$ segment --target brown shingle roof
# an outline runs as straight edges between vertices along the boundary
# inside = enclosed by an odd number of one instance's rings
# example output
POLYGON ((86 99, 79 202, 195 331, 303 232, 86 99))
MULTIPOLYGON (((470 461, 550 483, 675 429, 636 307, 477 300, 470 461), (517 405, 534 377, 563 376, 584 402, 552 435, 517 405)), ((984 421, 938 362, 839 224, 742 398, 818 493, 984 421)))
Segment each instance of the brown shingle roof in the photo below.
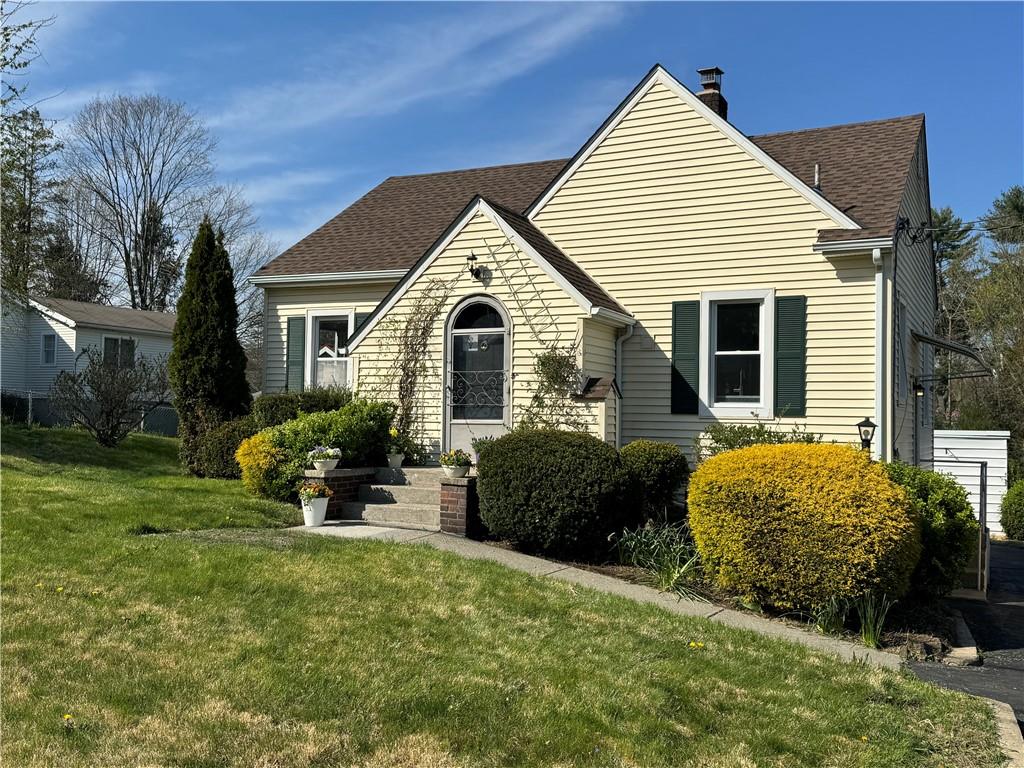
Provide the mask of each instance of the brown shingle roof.
MULTIPOLYGON (((515 212, 525 212, 569 160, 556 160, 389 178, 255 273, 262 277, 304 274, 352 272, 411 268, 476 194, 515 212)), ((754 142, 808 185, 813 184, 814 163, 820 165, 822 195, 861 224, 862 230, 822 230, 820 240, 873 238, 891 235, 919 133, 924 125, 923 114, 885 120, 749 137, 754 142)))
POLYGON ((168 335, 173 332, 176 317, 175 313, 136 310, 131 308, 107 306, 84 302, 50 298, 34 298, 36 302, 71 320, 77 325, 106 329, 141 332, 168 335))
POLYGON ((460 213, 474 196, 480 195, 516 211, 524 210, 565 164, 565 159, 389 178, 298 243, 288 249, 256 273, 263 276, 399 269, 409 269, 460 213))
POLYGON ((818 238, 823 241, 861 239, 891 236, 919 135, 924 127, 924 115, 919 114, 898 118, 750 137, 755 143, 809 186, 814 183, 814 164, 819 163, 821 192, 827 199, 861 225, 861 230, 830 229, 822 231, 818 238))
POLYGON ((589 301, 596 306, 608 309, 628 315, 629 313, 620 305, 592 278, 567 256, 524 216, 491 201, 487 201, 504 220, 556 270, 589 301))

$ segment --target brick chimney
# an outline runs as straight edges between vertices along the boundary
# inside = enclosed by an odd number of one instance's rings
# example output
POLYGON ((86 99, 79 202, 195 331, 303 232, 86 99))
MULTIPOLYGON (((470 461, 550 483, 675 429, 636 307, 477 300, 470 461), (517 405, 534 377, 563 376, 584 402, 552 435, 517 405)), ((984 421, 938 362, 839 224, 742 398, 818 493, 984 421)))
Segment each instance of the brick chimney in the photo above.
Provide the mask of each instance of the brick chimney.
POLYGON ((696 94, 698 98, 723 119, 727 119, 727 112, 728 104, 721 92, 721 79, 724 72, 717 67, 698 69, 702 90, 696 94))

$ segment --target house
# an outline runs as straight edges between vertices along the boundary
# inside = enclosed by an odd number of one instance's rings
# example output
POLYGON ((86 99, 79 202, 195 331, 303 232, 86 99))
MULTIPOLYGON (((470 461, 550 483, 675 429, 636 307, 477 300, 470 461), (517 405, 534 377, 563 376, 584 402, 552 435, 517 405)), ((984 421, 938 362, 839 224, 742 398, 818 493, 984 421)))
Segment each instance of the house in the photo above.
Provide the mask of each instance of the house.
POLYGON ((265 392, 341 383, 376 396, 396 396, 396 330, 434 302, 416 394, 417 437, 435 451, 464 446, 472 436, 503 433, 520 420, 536 389, 535 358, 547 349, 572 349, 583 376, 575 407, 594 434, 615 445, 642 438, 676 442, 689 451, 695 437, 714 421, 779 420, 842 442, 858 442, 857 423, 868 417, 877 427, 872 445, 875 456, 929 463, 933 452, 928 388, 920 382, 932 368, 933 346, 948 344, 932 336, 936 304, 924 115, 749 137, 729 121, 719 68, 699 70, 702 90, 694 94, 662 67, 655 65, 572 158, 390 178, 259 270, 251 280, 265 289, 265 392))
POLYGON ((36 298, 20 301, 13 299, 4 300, 2 358, 0 362, 0 387, 6 395, 25 398, 31 395, 36 401, 36 413, 46 422, 49 416, 44 401, 60 370, 75 370, 80 355, 88 346, 102 349, 105 360, 128 361, 140 355, 156 358, 169 356, 172 345, 172 334, 176 316, 172 313, 137 310, 62 299, 36 298))

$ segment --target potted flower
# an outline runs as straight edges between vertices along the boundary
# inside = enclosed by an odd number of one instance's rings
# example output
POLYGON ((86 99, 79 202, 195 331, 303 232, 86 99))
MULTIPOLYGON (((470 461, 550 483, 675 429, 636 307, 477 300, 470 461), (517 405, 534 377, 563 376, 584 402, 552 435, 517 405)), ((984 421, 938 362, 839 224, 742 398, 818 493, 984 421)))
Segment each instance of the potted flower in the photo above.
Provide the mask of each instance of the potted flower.
POLYGON ((314 527, 323 525, 326 515, 329 498, 334 493, 327 485, 314 481, 305 481, 297 488, 302 507, 305 527, 314 527))
POLYGON ((475 456, 474 464, 479 464, 481 454, 486 448, 488 446, 494 442, 496 438, 492 436, 484 436, 472 438, 471 443, 475 456))
POLYGON ((389 431, 390 439, 388 446, 387 460, 389 469, 400 469, 405 458, 405 440, 396 427, 392 426, 389 431))
POLYGON ((442 454, 439 460, 443 471, 446 476, 452 478, 458 478, 465 477, 468 473, 472 462, 471 458, 467 452, 461 449, 454 449, 442 454))
POLYGON ((336 448, 330 448, 318 445, 308 452, 307 457, 318 471, 324 471, 334 469, 337 465, 341 457, 341 451, 336 448))

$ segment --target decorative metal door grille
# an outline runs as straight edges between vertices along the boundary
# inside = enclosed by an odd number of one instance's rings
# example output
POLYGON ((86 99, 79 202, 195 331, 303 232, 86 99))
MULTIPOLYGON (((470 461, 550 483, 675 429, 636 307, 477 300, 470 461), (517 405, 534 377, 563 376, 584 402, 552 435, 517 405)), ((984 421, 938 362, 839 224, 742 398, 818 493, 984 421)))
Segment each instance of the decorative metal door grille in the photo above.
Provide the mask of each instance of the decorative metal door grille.
POLYGON ((495 407, 504 408, 506 403, 506 384, 507 373, 503 370, 487 370, 483 371, 451 371, 448 389, 448 405, 453 406, 486 407, 495 407))

